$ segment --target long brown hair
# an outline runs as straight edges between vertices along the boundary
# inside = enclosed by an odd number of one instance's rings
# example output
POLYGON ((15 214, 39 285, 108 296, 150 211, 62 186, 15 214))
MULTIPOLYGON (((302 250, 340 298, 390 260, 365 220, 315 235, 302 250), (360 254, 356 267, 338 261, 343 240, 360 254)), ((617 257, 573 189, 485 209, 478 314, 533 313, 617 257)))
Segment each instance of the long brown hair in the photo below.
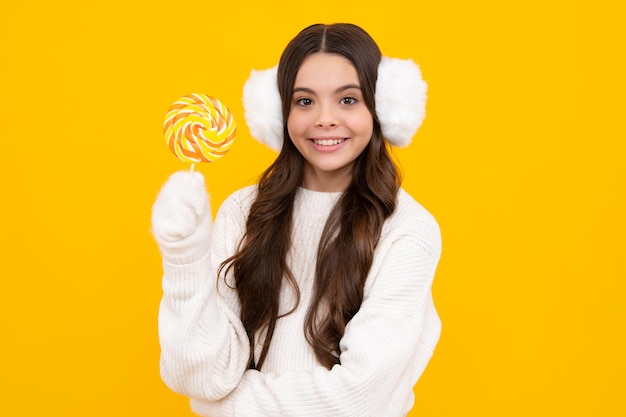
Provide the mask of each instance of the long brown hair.
POLYGON ((353 163, 351 182, 330 214, 319 242, 313 298, 306 317, 304 332, 319 362, 329 369, 339 362, 339 343, 347 324, 359 309, 363 299, 364 284, 372 263, 375 248, 379 239, 384 221, 394 211, 400 182, 399 174, 388 152, 375 109, 375 88, 381 53, 373 39, 359 27, 351 24, 317 25, 304 29, 288 44, 281 57, 278 68, 278 86, 282 102, 285 140, 277 159, 261 176, 258 186, 258 194, 250 209, 246 231, 238 252, 222 264, 222 269, 232 269, 241 306, 241 318, 250 340, 250 367, 260 369, 267 355, 279 315, 280 286, 285 282, 295 290, 297 301, 291 311, 300 303, 298 285, 286 261, 291 244, 292 217, 295 196, 303 180, 304 164, 303 158, 290 140, 287 126, 295 79, 299 68, 306 57, 317 52, 340 54, 350 60, 358 73, 364 101, 373 116, 373 135, 367 147, 353 163), (262 352, 256 362, 254 357, 255 337, 264 333, 262 352))

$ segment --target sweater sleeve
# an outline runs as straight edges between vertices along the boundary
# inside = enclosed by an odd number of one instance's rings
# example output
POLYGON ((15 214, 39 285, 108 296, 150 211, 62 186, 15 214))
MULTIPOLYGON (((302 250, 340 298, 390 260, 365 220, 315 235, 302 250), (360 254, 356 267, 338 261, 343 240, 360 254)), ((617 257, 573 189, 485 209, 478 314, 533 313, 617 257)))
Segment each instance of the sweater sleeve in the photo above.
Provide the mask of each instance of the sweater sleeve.
POLYGON ((249 351, 249 342, 237 311, 238 302, 235 291, 217 278, 217 269, 221 261, 227 258, 224 254, 240 239, 245 219, 236 199, 232 198, 223 204, 216 218, 211 237, 211 251, 199 259, 188 263, 174 262, 163 258, 163 294, 159 311, 159 336, 161 347, 161 375, 164 382, 174 391, 189 397, 217 400, 227 395, 238 385, 247 366, 249 351))
POLYGON ((396 236, 388 236, 379 243, 365 290, 365 296, 360 309, 348 324, 340 344, 340 364, 329 370, 319 367, 311 371, 297 371, 278 374, 268 374, 252 370, 246 371, 240 384, 222 400, 219 409, 221 415, 229 417, 282 416, 315 417, 328 416, 342 417, 391 416, 405 416, 412 406, 414 398, 412 389, 429 361, 439 337, 441 325, 432 301, 431 288, 441 250, 440 232, 436 221, 429 215, 414 221, 412 225, 403 224, 396 231, 396 236))

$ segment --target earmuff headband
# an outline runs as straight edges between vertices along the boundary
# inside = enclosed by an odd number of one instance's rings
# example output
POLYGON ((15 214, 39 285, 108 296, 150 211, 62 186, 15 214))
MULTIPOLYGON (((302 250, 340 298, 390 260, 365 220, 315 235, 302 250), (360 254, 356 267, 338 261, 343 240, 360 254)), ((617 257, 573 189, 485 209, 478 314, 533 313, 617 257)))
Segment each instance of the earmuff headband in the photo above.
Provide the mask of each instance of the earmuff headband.
MULTIPOLYGON (((383 57, 379 65, 375 96, 377 115, 381 125, 383 135, 392 146, 405 147, 409 145, 414 135, 422 124, 425 114, 427 84, 422 78, 420 69, 414 61, 395 58, 383 57)), ((283 121, 281 103, 277 83, 277 66, 264 70, 253 70, 245 84, 243 93, 244 115, 251 134, 258 141, 277 151, 281 149, 283 141, 283 121)))

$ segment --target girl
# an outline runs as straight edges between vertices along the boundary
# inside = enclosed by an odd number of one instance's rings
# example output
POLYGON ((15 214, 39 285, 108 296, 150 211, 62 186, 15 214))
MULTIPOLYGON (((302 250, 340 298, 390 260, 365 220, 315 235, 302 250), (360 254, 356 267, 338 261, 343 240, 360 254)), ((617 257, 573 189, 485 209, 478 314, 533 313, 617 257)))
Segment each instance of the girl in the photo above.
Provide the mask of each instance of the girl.
POLYGON ((441 251, 439 227, 433 217, 400 187, 398 172, 388 153, 388 142, 406 146, 422 120, 425 86, 414 63, 383 58, 376 44, 361 28, 349 24, 314 25, 301 31, 287 46, 276 69, 253 73, 243 90, 247 121, 254 136, 281 149, 276 161, 264 172, 257 185, 237 191, 222 204, 213 225, 202 175, 176 172, 166 183, 153 206, 153 233, 163 255, 163 295, 159 318, 162 378, 171 389, 191 398, 192 409, 202 416, 406 416, 414 402, 412 389, 430 359, 440 334, 440 322, 431 297, 431 286, 441 251))

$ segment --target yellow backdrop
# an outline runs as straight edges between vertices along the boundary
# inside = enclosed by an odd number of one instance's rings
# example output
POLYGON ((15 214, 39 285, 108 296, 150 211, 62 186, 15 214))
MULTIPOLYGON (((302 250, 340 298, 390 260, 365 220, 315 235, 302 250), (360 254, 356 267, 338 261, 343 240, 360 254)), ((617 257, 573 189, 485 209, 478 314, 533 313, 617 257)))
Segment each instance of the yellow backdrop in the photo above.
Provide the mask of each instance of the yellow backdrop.
POLYGON ((386 55, 417 60, 430 86, 427 120, 411 147, 396 152, 405 173, 405 187, 439 218, 444 238, 444 253, 433 292, 445 327, 436 354, 416 389, 414 416, 626 416, 623 397, 626 368, 626 268, 624 264, 626 151, 623 2, 560 0, 369 2, 316 1, 238 2, 68 1, 3 1, 0 5, 0 188, 1 277, 0 302, 0 416, 188 416, 187 400, 168 391, 158 376, 157 308, 160 296, 160 257, 149 233, 150 208, 160 186, 173 171, 189 168, 169 153, 162 139, 161 124, 169 103, 188 92, 204 92, 218 97, 232 109, 240 123, 237 141, 228 156, 218 162, 197 168, 206 175, 215 209, 230 192, 253 181, 275 154, 253 141, 242 119, 241 88, 251 69, 274 66, 286 42, 308 23, 346 21, 360 24, 373 35, 386 55))

